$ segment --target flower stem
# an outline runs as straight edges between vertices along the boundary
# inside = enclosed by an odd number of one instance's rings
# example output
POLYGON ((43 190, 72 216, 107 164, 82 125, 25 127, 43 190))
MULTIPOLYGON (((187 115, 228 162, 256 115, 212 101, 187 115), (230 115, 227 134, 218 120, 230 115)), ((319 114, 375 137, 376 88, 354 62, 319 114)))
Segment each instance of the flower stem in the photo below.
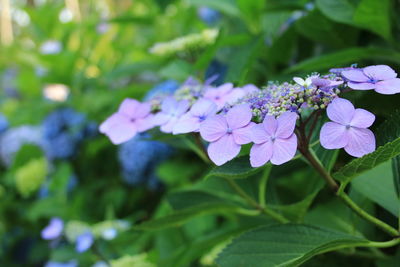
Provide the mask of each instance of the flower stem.
POLYGON ((329 173, 325 169, 321 164, 308 149, 302 149, 301 152, 304 156, 325 180, 328 184, 332 190, 339 198, 343 200, 346 205, 362 218, 366 220, 375 225, 384 231, 393 236, 397 237, 400 235, 399 231, 382 221, 366 212, 357 205, 344 191, 346 184, 345 184, 339 188, 338 184, 336 182, 329 173))
POLYGON ((284 217, 280 214, 269 208, 265 206, 263 207, 261 206, 252 198, 234 181, 231 179, 227 178, 224 180, 226 180, 233 190, 237 192, 241 197, 247 201, 247 203, 263 213, 269 216, 277 221, 281 223, 287 223, 290 221, 284 217))
POLYGON ((315 169, 324 179, 333 192, 337 192, 339 188, 338 184, 336 182, 331 176, 325 169, 321 164, 311 153, 308 148, 300 151, 303 155, 315 169))
POLYGON ((362 218, 374 224, 389 234, 393 236, 399 236, 399 232, 394 228, 384 222, 369 214, 359 207, 344 191, 341 191, 340 194, 337 194, 339 198, 341 198, 349 208, 350 208, 362 218))
POLYGON ((271 165, 267 165, 265 170, 264 170, 261 179, 260 177, 259 188, 259 204, 261 207, 265 207, 266 205, 266 189, 269 176, 272 166, 271 165))

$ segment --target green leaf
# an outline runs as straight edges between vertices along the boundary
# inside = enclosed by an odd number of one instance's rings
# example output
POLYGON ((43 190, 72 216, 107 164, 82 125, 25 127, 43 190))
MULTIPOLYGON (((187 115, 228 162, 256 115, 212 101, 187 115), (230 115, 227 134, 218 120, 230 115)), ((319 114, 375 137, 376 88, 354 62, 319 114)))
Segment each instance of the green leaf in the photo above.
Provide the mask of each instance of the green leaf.
POLYGON ((227 15, 234 16, 238 16, 240 15, 240 11, 236 5, 236 4, 234 0, 217 0, 219 1, 211 0, 188 0, 188 3, 198 7, 205 6, 212 8, 221 12, 227 15))
POLYGON ((398 63, 400 62, 400 53, 393 50, 373 47, 368 48, 350 48, 336 52, 326 54, 302 61, 294 65, 285 71, 285 73, 289 73, 301 71, 305 72, 320 71, 324 71, 329 69, 333 66, 342 66, 349 65, 356 62, 367 59, 371 59, 391 62, 398 63))
POLYGON ((334 21, 341 22, 339 23, 353 24, 353 16, 355 9, 355 7, 350 1, 346 0, 317 0, 316 3, 317 6, 325 16, 329 18, 334 21))
POLYGON ((259 267, 286 266, 298 266, 314 256, 323 253, 345 247, 351 247, 366 244, 368 241, 364 239, 326 229, 305 225, 285 224, 283 225, 275 225, 263 227, 247 232, 233 240, 231 244, 221 252, 217 260, 218 266, 225 267, 245 266, 250 267, 255 266, 259 267))
POLYGON ((250 176, 259 172, 263 169, 263 167, 255 168, 253 168, 250 164, 249 157, 247 156, 241 156, 243 157, 238 157, 233 160, 228 162, 222 166, 218 166, 213 169, 207 174, 205 178, 208 178, 213 176, 232 179, 245 178, 250 176))
POLYGON ((399 205, 399 200, 396 194, 395 189, 393 182, 393 177, 391 165, 391 161, 388 161, 375 168, 361 175, 356 179, 352 180, 352 188, 354 189, 369 199, 377 203, 384 208, 394 215, 398 217, 399 205))
POLYGON ((199 205, 189 208, 180 210, 172 213, 172 214, 159 218, 144 222, 138 225, 133 227, 136 230, 150 230, 148 231, 160 230, 172 227, 176 227, 180 226, 190 220, 190 219, 208 214, 219 214, 227 212, 232 212, 238 209, 236 206, 228 203, 222 203, 210 205, 206 203, 205 204, 199 205))
POLYGON ((220 204, 226 204, 227 200, 205 192, 194 190, 183 191, 171 194, 167 198, 172 207, 176 210, 179 210, 194 207, 192 206, 197 206, 205 204, 211 205, 220 204))
POLYGON ((379 165, 395 157, 400 154, 400 137, 391 142, 390 142, 380 147, 375 151, 360 158, 355 159, 343 167, 337 172, 333 176, 338 180, 342 182, 347 183, 357 176, 366 171, 370 170, 379 165))
POLYGON ((373 32, 387 39, 391 39, 391 33, 390 16, 389 12, 390 10, 391 0, 378 0, 380 1, 372 0, 361 0, 355 11, 353 19, 356 24, 373 32))
POLYGON ((395 187, 396 193, 398 198, 400 198, 400 156, 398 156, 392 159, 392 164, 393 182, 395 187))
POLYGON ((167 79, 184 80, 193 73, 193 70, 192 65, 182 60, 175 60, 162 69, 159 72, 161 76, 167 79))

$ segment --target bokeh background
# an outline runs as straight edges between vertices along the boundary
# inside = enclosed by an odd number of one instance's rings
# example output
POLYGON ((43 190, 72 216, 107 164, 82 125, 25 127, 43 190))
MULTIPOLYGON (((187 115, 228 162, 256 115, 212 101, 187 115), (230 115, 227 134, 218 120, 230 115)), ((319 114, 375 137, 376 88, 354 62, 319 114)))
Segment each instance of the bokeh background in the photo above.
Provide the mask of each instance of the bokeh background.
MULTIPOLYGON (((400 29, 399 1, 383 0, 251 0, 0 0, 0 133, 0 266, 106 266, 111 263, 115 266, 212 266, 219 249, 240 225, 253 225, 257 222, 241 222, 242 219, 209 215, 189 220, 183 227, 154 232, 136 232, 132 226, 150 218, 166 214, 173 208, 165 197, 167 193, 197 182, 208 170, 193 150, 193 145, 182 140, 164 140, 156 134, 143 134, 120 146, 113 146, 108 139, 98 133, 98 125, 117 109, 120 102, 127 97, 142 99, 160 91, 171 92, 191 76, 201 82, 212 77, 216 86, 227 80, 240 86, 251 83, 260 87, 274 80, 282 81, 316 71, 325 72, 331 68, 349 66, 353 64, 388 64, 396 70, 400 67, 400 29), (64 229, 62 235, 58 235, 61 223, 64 229)), ((366 107, 377 114, 378 122, 398 108, 399 97, 355 93, 350 96, 358 107, 366 107)), ((292 198, 290 185, 280 184, 292 198)))

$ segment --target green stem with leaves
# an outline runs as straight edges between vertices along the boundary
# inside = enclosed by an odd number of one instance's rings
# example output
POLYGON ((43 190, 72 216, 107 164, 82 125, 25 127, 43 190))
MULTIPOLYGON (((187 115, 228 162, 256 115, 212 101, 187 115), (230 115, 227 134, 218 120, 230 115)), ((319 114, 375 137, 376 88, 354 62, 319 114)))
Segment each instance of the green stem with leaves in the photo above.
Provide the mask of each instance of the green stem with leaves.
POLYGON ((228 178, 224 179, 226 180, 233 190, 245 200, 251 206, 252 206, 261 212, 269 216, 277 221, 281 223, 287 223, 290 221, 287 219, 283 216, 275 211, 271 209, 266 206, 262 206, 258 203, 241 188, 234 180, 228 178))
POLYGON ((345 188, 346 184, 343 184, 340 188, 336 182, 329 173, 314 156, 308 149, 303 147, 301 150, 301 152, 303 155, 315 169, 325 180, 334 193, 341 199, 343 200, 346 205, 358 215, 362 218, 371 223, 375 225, 379 228, 391 235, 391 236, 398 237, 400 234, 396 229, 375 217, 371 215, 365 211, 354 202, 345 192, 345 188))

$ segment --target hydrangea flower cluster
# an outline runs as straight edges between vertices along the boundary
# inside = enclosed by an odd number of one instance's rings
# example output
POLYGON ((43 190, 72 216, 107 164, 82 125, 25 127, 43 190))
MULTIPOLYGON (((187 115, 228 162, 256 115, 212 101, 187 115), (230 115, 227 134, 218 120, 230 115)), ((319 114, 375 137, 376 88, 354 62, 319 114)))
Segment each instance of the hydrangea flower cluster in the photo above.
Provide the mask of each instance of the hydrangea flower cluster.
POLYGON ((44 144, 47 156, 51 159, 65 159, 73 156, 78 146, 85 138, 89 138, 93 136, 97 127, 93 122, 88 121, 85 115, 69 108, 62 108, 57 110, 56 110, 47 116, 44 120, 42 124, 44 144))
POLYGON ((298 149, 301 154, 307 149, 312 131, 322 110, 327 110, 328 117, 331 121, 324 124, 320 133, 320 142, 325 149, 335 149, 344 148, 346 152, 355 157, 360 157, 375 150, 375 136, 368 128, 374 123, 375 115, 363 109, 356 109, 351 102, 343 98, 344 89, 363 90, 372 90, 384 94, 400 93, 400 80, 394 70, 384 64, 362 68, 353 67, 340 69, 332 69, 329 75, 313 73, 305 79, 295 77, 292 82, 272 83, 261 89, 251 85, 238 88, 229 82, 216 87, 207 83, 203 84, 192 80, 186 81, 175 93, 158 100, 158 106, 151 107, 151 100, 144 103, 129 99, 122 103, 119 111, 104 122, 99 129, 116 144, 126 142, 136 134, 159 125, 162 132, 175 134, 188 133, 198 134, 209 143, 207 151, 209 158, 217 165, 221 165, 234 158, 239 154, 242 145, 254 142, 250 154, 250 162, 253 167, 258 167, 270 162, 276 165, 282 164, 292 159, 298 149), (135 108, 124 110, 126 101, 135 101, 135 108), (123 109, 125 119, 117 118, 123 109), (137 126, 143 123, 147 126, 142 128, 137 126), (305 126, 311 122, 311 127, 305 126))

